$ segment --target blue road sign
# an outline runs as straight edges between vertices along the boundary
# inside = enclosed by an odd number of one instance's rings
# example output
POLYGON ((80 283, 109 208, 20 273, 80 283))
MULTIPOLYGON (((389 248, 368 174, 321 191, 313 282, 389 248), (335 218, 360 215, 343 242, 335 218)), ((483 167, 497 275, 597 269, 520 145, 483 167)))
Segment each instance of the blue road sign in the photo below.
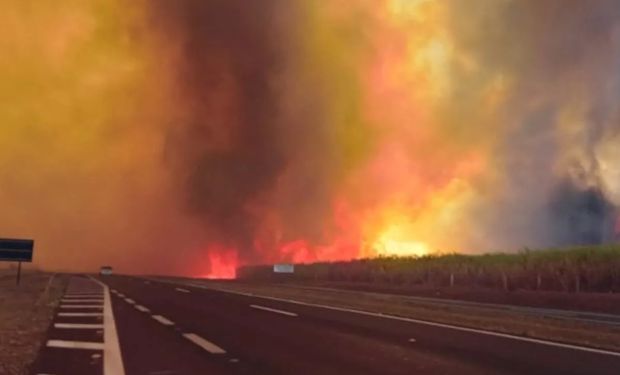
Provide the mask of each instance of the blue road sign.
POLYGON ((32 262, 33 256, 34 240, 14 239, 0 239, 0 261, 27 262, 32 262))

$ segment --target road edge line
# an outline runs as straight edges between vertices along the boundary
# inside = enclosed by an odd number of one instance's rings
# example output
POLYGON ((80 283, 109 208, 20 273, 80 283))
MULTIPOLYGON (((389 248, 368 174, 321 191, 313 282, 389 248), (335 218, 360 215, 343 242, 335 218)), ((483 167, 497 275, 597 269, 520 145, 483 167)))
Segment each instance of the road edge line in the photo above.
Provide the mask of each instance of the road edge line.
POLYGON ((293 300, 283 298, 266 296, 250 293, 233 291, 220 288, 215 288, 197 284, 177 283, 165 280, 150 279, 159 282, 184 286, 233 294, 295 304, 299 305, 352 313, 369 316, 395 320, 460 331, 479 334, 532 343, 554 347, 611 356, 620 357, 620 352, 569 344, 541 339, 537 339, 505 333, 491 331, 435 322, 380 313, 313 303, 293 300))
POLYGON ((111 303, 111 299, 109 287, 104 283, 91 276, 88 276, 94 281, 101 285, 104 290, 104 351, 104 366, 103 371, 105 375, 125 375, 125 371, 119 341, 117 330, 111 303))

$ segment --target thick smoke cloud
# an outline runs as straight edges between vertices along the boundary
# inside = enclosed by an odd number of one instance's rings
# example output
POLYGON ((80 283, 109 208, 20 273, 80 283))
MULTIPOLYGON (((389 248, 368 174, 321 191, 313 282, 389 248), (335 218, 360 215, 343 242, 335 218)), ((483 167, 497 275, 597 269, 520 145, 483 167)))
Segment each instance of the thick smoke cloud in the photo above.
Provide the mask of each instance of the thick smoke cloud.
POLYGON ((303 61, 313 58, 306 49, 313 46, 300 46, 304 39, 302 24, 316 28, 298 4, 274 0, 253 4, 242 1, 208 1, 150 2, 150 26, 154 29, 163 52, 173 63, 163 69, 172 77, 171 90, 175 106, 166 140, 165 159, 182 187, 184 203, 188 213, 202 220, 210 240, 235 249, 245 261, 277 260, 280 243, 302 239, 317 243, 329 241, 324 230, 332 224, 331 212, 336 185, 362 152, 359 145, 338 144, 334 136, 341 132, 364 133, 356 108, 346 108, 342 114, 340 107, 358 106, 356 98, 348 98, 350 92, 343 92, 339 103, 327 103, 334 86, 351 84, 353 73, 344 72, 340 57, 326 61, 303 61))
POLYGON ((256 224, 247 212, 248 205, 263 193, 272 190, 285 165, 286 158, 275 122, 279 96, 271 83, 280 70, 284 55, 278 43, 276 26, 273 20, 279 1, 269 1, 250 3, 242 1, 160 1, 150 3, 153 13, 153 24, 162 34, 174 36, 170 40, 176 47, 172 74, 179 113, 167 134, 166 156, 180 180, 186 195, 184 202, 190 212, 204 218, 206 228, 216 240, 246 249, 251 247, 256 224))
POLYGON ((422 254, 438 251, 483 251, 608 242, 618 238, 620 194, 620 9, 614 0, 480 0, 476 1, 378 0, 333 1, 159 0, 60 0, 51 5, 33 1, 9 0, 0 19, 6 30, 0 36, 0 66, 0 172, 1 235, 35 237, 38 241, 37 265, 57 269, 91 270, 105 262, 127 272, 229 276, 238 263, 348 259, 365 256, 422 254))
POLYGON ((610 185, 609 176, 618 169, 617 159, 602 155, 601 150, 618 146, 617 135, 620 130, 618 99, 620 84, 616 62, 620 56, 620 9, 614 1, 599 0, 587 4, 579 1, 532 1, 482 2, 475 12, 478 22, 458 16, 464 4, 455 4, 454 35, 461 39, 458 43, 476 52, 485 72, 497 72, 511 80, 511 92, 496 120, 507 123, 500 129, 500 141, 494 150, 506 189, 496 196, 497 201, 485 202, 483 210, 491 219, 480 226, 494 228, 490 221, 503 222, 498 226, 501 235, 491 240, 492 246, 503 247, 519 244, 544 245, 548 246, 607 242, 614 237, 614 224, 618 202, 610 196, 618 187, 610 185))

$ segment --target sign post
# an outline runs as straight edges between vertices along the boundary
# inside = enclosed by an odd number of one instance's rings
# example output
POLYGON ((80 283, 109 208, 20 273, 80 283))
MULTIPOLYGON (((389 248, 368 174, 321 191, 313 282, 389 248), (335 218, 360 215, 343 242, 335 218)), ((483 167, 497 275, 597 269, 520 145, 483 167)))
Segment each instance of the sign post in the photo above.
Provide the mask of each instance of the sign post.
POLYGON ((4 261, 17 262, 18 264, 16 279, 16 284, 19 285, 21 277, 21 262, 32 262, 34 244, 34 240, 18 239, 0 239, 0 261, 4 261))

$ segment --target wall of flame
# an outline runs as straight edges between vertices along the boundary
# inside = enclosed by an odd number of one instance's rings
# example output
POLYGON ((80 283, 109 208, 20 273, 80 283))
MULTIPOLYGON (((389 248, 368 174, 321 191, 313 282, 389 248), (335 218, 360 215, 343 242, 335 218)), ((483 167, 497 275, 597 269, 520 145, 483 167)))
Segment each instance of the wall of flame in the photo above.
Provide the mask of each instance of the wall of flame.
POLYGON ((263 1, 260 6, 241 1, 60 0, 50 4, 33 0, 6 0, 0 21, 5 30, 0 35, 0 207, 0 235, 35 237, 38 266, 56 269, 88 270, 105 263, 127 271, 231 277, 238 263, 333 260, 382 255, 420 255, 442 251, 474 252, 613 240, 620 225, 615 212, 620 200, 620 11, 613 0, 578 1, 406 0, 263 1))

